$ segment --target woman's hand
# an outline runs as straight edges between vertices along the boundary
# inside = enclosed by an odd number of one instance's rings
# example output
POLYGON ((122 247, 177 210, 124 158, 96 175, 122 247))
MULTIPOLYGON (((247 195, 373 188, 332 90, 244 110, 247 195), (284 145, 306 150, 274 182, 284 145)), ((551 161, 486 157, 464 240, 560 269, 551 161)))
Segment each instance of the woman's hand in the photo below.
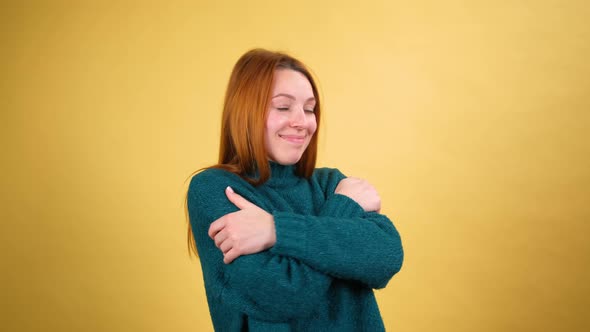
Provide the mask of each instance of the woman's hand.
POLYGON ((273 246, 276 242, 276 236, 274 220, 273 216, 236 193, 228 186, 225 192, 229 200, 241 210, 227 214, 219 218, 210 225, 208 235, 214 240, 216 245, 224 253, 224 263, 228 264, 241 255, 245 255, 257 253, 265 250, 273 246))
POLYGON ((355 201, 363 208, 365 212, 370 212, 374 211, 379 213, 381 208, 381 199, 375 188, 368 182, 362 179, 349 177, 340 181, 335 190, 335 193, 347 196, 355 201))

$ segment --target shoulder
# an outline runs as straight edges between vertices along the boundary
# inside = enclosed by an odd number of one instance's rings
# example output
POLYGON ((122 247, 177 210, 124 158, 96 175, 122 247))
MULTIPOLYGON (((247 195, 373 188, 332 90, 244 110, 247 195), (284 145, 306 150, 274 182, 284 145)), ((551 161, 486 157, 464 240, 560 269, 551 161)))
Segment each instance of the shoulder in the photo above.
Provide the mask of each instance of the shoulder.
POLYGON ((311 180, 318 183, 325 191, 329 192, 333 192, 336 187, 340 181, 346 177, 341 171, 335 168, 324 167, 315 169, 312 175, 311 180))
POLYGON ((192 177, 191 181, 191 185, 204 184, 214 183, 220 181, 226 181, 233 178, 241 179, 239 176, 223 169, 217 168, 208 168, 197 173, 192 177))
POLYGON ((212 221, 230 212, 234 212, 236 208, 226 197, 225 190, 229 185, 237 192, 242 192, 251 185, 237 175, 222 169, 209 168, 194 175, 191 180, 188 189, 186 200, 188 210, 191 221, 196 223, 201 222, 208 225, 212 221))
POLYGON ((341 171, 335 168, 323 167, 322 168, 318 168, 314 169, 314 171, 312 175, 312 177, 318 180, 332 180, 339 181, 347 177, 341 172, 341 171))
POLYGON ((202 171, 194 175, 191 180, 188 190, 188 195, 199 196, 206 196, 212 192, 223 191, 228 186, 237 187, 250 186, 247 182, 238 175, 222 169, 210 168, 202 171))

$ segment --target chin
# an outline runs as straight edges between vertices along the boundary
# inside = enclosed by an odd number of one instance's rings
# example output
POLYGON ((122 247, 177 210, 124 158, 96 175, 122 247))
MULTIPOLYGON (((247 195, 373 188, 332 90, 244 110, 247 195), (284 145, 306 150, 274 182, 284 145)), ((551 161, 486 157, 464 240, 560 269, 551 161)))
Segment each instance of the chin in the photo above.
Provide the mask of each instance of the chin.
POLYGON ((301 159, 301 155, 297 156, 283 156, 278 158, 274 158, 274 161, 279 164, 284 165, 293 165, 297 163, 301 159))
POLYGON ((282 165, 287 166, 288 166, 296 164, 299 160, 300 159, 296 159, 292 160, 280 160, 276 162, 280 164, 282 165))

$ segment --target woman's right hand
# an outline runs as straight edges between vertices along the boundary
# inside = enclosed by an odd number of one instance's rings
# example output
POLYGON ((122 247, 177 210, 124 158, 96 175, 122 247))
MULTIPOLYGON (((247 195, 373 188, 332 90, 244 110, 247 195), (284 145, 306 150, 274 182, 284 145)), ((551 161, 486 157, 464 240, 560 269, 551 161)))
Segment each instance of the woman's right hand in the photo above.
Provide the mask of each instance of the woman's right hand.
POLYGON ((380 212, 381 206, 381 199, 375 188, 370 183, 363 179, 350 177, 340 181, 335 190, 335 193, 347 196, 355 201, 363 208, 365 212, 380 212))
POLYGON ((273 246, 276 242, 276 234, 274 220, 273 216, 259 207, 245 199, 240 195, 234 192, 232 188, 228 186, 225 191, 228 200, 236 206, 239 210, 225 215, 216 220, 210 225, 208 234, 210 238, 214 240, 215 244, 222 252, 224 256, 224 263, 229 264, 239 256, 257 253, 265 250, 273 246))

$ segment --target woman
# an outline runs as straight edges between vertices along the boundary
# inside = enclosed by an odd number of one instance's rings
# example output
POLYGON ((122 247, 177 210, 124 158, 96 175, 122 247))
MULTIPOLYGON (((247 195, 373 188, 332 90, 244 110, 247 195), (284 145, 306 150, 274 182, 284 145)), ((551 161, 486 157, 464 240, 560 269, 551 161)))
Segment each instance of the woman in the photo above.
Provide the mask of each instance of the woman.
POLYGON ((219 163, 193 176, 187 195, 189 218, 189 246, 194 249, 193 234, 200 258, 210 312, 215 329, 219 331, 378 331, 384 328, 372 288, 383 288, 402 265, 403 252, 399 234, 387 216, 379 214, 381 203, 376 190, 364 180, 346 177, 336 169, 315 168, 319 124, 321 109, 317 87, 310 73, 301 62, 285 54, 256 49, 245 53, 235 65, 228 85, 223 112, 219 163))

